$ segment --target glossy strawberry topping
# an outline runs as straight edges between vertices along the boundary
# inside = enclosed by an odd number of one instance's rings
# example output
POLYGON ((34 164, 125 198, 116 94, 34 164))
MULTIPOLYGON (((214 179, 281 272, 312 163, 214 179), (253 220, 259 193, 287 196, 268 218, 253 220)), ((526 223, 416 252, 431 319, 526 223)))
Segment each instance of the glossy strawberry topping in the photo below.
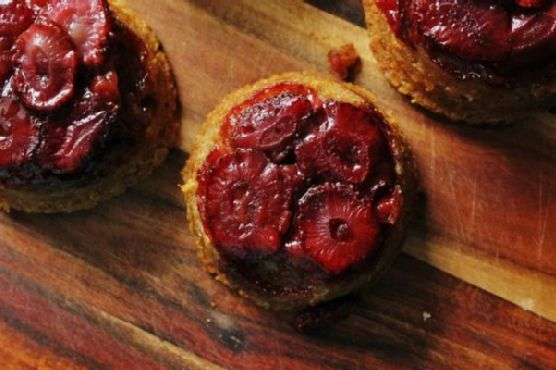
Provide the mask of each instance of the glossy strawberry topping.
POLYGON ((108 154, 130 149, 123 144, 141 140, 151 109, 150 94, 145 67, 146 48, 143 42, 129 30, 112 19, 105 0, 7 0, 0 4, 0 183, 10 187, 60 185, 86 181, 99 171, 100 162, 119 161, 116 154, 108 154))
POLYGON ((335 274, 343 272, 349 267, 365 260, 376 247, 379 241, 380 227, 371 203, 368 198, 362 197, 352 186, 339 183, 326 183, 323 185, 312 187, 308 190, 299 202, 297 219, 295 223, 296 231, 294 238, 308 255, 320 264, 328 273, 335 274))
POLYGON ((546 78, 553 74, 556 61, 556 0, 406 0, 376 0, 377 5, 386 16, 394 32, 406 42, 412 45, 421 45, 429 52, 433 61, 462 79, 472 78, 485 80, 494 84, 507 85, 535 79, 546 78))
POLYGON ((382 159, 381 155, 384 148, 384 139, 380 127, 382 122, 366 111, 347 103, 326 103, 323 107, 326 119, 321 123, 314 126, 313 130, 296 146, 296 154, 301 171, 306 175, 312 177, 318 177, 332 181, 341 181, 354 184, 360 184, 367 180, 368 176, 382 159))
POLYGON ((16 91, 27 106, 38 111, 51 111, 58 108, 73 98, 77 59, 71 39, 67 35, 58 25, 48 22, 39 24, 34 24, 19 36, 15 44, 15 53, 12 60, 12 65, 15 70, 13 82, 16 91))
POLYGON ((262 90, 253 97, 233 109, 226 119, 222 127, 223 136, 228 137, 230 144, 233 148, 255 148, 264 151, 274 162, 279 162, 288 156, 293 149, 293 142, 299 127, 312 115, 314 101, 313 92, 303 86, 292 84, 284 84, 279 86, 262 90))
POLYGON ((314 90, 298 85, 283 83, 260 91, 233 109, 224 120, 221 133, 224 144, 211 152, 197 174, 197 204, 207 234, 228 263, 233 274, 238 274, 250 283, 278 294, 305 289, 324 280, 343 278, 364 269, 386 239, 390 227, 398 221, 403 203, 403 195, 395 174, 391 138, 381 114, 369 106, 356 106, 346 103, 320 100, 314 90), (273 145, 267 146, 262 138, 270 129, 273 145))
POLYGON ((0 98, 0 166, 9 167, 18 166, 24 163, 27 159, 35 150, 39 143, 39 130, 35 121, 18 101, 8 98, 0 98))
POLYGON ((11 69, 11 59, 13 54, 12 47, 16 38, 32 24, 33 20, 33 14, 31 10, 27 8, 22 0, 15 0, 11 1, 0 3, 0 83, 2 83, 9 74, 11 69))
POLYGON ((215 152, 210 155, 207 165, 199 178, 201 191, 200 196, 201 212, 207 224, 207 229, 215 242, 225 253, 242 256, 249 252, 260 254, 271 254, 276 252, 280 247, 282 237, 288 229, 291 216, 290 206, 294 185, 291 177, 283 173, 282 169, 271 162, 263 152, 255 149, 239 149, 229 154, 215 152))
POLYGON ((50 0, 47 6, 43 7, 38 16, 49 19, 61 26, 71 38, 78 51, 83 63, 89 66, 93 65, 97 65, 102 62, 105 55, 104 51, 110 29, 108 7, 104 0, 50 0))

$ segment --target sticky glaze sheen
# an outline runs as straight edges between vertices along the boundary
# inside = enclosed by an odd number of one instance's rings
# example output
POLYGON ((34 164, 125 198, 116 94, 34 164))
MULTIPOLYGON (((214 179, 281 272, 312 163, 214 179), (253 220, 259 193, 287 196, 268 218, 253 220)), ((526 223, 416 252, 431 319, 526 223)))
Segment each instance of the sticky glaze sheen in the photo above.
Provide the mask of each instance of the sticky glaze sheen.
POLYGON ((556 0, 541 1, 535 6, 525 7, 522 2, 516 2, 493 0, 376 0, 377 7, 382 11, 395 34, 411 47, 420 46, 427 51, 434 62, 460 79, 477 79, 484 80, 494 85, 504 85, 509 86, 547 79, 553 76, 556 63, 556 0))
POLYGON ((245 286, 272 296, 304 296, 312 286, 334 282, 349 281, 365 271, 371 259, 378 253, 392 226, 397 220, 403 201, 403 195, 396 186, 397 182, 388 130, 383 117, 371 105, 357 106, 346 103, 321 100, 314 90, 297 84, 282 83, 262 90, 232 109, 224 119, 220 130, 224 145, 210 152, 197 174, 197 205, 205 230, 221 256, 221 270, 245 286), (270 145, 260 140, 268 130, 277 135, 270 145), (348 141, 353 150, 344 153, 348 141))

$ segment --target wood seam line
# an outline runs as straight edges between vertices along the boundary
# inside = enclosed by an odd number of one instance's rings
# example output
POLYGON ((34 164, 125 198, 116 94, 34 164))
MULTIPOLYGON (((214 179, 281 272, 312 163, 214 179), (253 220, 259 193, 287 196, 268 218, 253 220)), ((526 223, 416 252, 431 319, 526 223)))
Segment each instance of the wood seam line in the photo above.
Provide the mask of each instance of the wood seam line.
POLYGON ((99 316, 114 326, 120 327, 132 334, 128 337, 134 345, 140 348, 147 346, 166 352, 181 359, 196 369, 219 370, 223 369, 223 368, 210 361, 206 360, 191 352, 187 351, 180 347, 140 328, 131 323, 110 314, 102 310, 97 309, 93 309, 99 316))
POLYGON ((435 242, 426 241, 416 235, 409 235, 405 245, 404 252, 420 260, 485 291, 515 304, 526 311, 532 312, 552 322, 556 322, 556 305, 545 297, 556 297, 556 278, 546 274, 532 272, 515 264, 484 255, 479 252, 474 254, 467 251, 454 240, 450 240, 439 236, 433 236, 435 242), (426 244, 426 248, 422 248, 426 244))

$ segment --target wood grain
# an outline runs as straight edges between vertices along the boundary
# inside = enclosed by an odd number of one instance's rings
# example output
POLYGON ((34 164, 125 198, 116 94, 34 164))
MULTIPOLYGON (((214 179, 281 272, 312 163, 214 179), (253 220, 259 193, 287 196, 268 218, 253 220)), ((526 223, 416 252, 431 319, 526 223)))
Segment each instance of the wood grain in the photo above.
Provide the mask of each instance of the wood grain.
POLYGON ((228 1, 218 0, 197 0, 185 1, 166 0, 152 10, 148 2, 134 2, 133 7, 146 16, 161 37, 175 66, 185 111, 182 149, 189 150, 199 123, 224 95, 236 88, 271 74, 290 70, 327 71, 326 53, 331 48, 352 41, 363 58, 363 70, 357 82, 376 94, 383 107, 399 118, 400 126, 414 150, 426 199, 414 226, 413 235, 406 247, 409 254, 556 322, 556 231, 554 227, 556 218, 556 120, 552 114, 534 116, 515 126, 495 129, 470 127, 450 123, 417 109, 390 87, 381 74, 368 48, 366 30, 299 1, 281 0, 266 2, 247 0, 228 1), (175 35, 189 35, 186 39, 175 35))
MULTIPOLYGON (((144 184, 94 210, 70 215, 0 214, 0 369, 75 369, 346 369, 369 368, 392 369, 556 369, 556 324, 540 316, 555 319, 556 234, 553 229, 556 184, 553 117, 543 114, 520 126, 502 129, 473 129, 446 123, 415 109, 386 84, 367 49, 365 30, 296 0, 187 0, 160 0, 155 3, 139 0, 130 3, 156 28, 175 67, 184 110, 183 149, 187 149, 202 118, 227 92, 266 75, 291 70, 326 70, 326 53, 330 47, 353 41, 364 60, 364 70, 358 81, 378 95, 385 107, 395 113, 415 150, 425 194, 406 249, 419 259, 403 255, 380 283, 354 298, 352 315, 327 330, 306 336, 293 331, 285 318, 260 310, 232 294, 204 272, 196 258, 193 241, 185 225, 185 211, 178 186, 186 156, 178 151, 144 184), (527 312, 497 295, 541 314, 527 312), (460 278, 491 291, 492 295, 459 279, 460 278), (450 276, 429 264, 458 276, 450 276)), ((349 19, 357 19, 357 4, 352 0, 341 3, 310 0, 349 19)))
POLYGON ((352 315, 332 328, 309 336, 296 333, 283 318, 261 310, 235 296, 205 273, 196 258, 189 234, 182 224, 185 214, 178 186, 178 172, 186 158, 178 152, 145 184, 91 212, 74 215, 35 215, 15 214, 0 217, 0 287, 0 329, 8 328, 0 333, 0 355, 13 369, 33 368, 50 369, 209 369, 214 368, 251 369, 458 368, 477 369, 554 368, 556 357, 556 325, 454 278, 410 257, 402 257, 380 283, 357 297, 352 315))

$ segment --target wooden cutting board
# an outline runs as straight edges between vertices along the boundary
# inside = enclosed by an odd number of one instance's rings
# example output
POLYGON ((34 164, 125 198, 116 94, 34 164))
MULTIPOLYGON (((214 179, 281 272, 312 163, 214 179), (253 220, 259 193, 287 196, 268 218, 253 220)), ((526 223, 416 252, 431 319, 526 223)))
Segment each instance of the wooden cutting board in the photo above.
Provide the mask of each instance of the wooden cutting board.
POLYGON ((288 368, 508 368, 556 368, 556 118, 548 114, 535 116, 517 126, 496 129, 472 128, 445 122, 414 107, 387 85, 368 50, 366 30, 339 17, 340 13, 360 24, 362 12, 357 1, 310 1, 333 14, 296 0, 158 0, 129 2, 155 28, 175 68, 183 107, 183 137, 181 149, 187 151, 202 119, 226 93, 260 78, 288 70, 327 71, 326 51, 352 41, 363 58, 363 71, 357 82, 376 94, 384 108, 396 115, 415 153, 424 194, 406 246, 406 251, 381 282, 355 299, 353 314, 330 329, 314 335, 300 335, 278 316, 259 310, 213 281, 202 269, 195 256, 192 237, 185 226, 185 212, 178 187, 180 170, 187 157, 179 150, 145 183, 89 212, 53 216, 13 214, 0 217, 0 369, 153 369, 226 368, 265 369, 288 368))

